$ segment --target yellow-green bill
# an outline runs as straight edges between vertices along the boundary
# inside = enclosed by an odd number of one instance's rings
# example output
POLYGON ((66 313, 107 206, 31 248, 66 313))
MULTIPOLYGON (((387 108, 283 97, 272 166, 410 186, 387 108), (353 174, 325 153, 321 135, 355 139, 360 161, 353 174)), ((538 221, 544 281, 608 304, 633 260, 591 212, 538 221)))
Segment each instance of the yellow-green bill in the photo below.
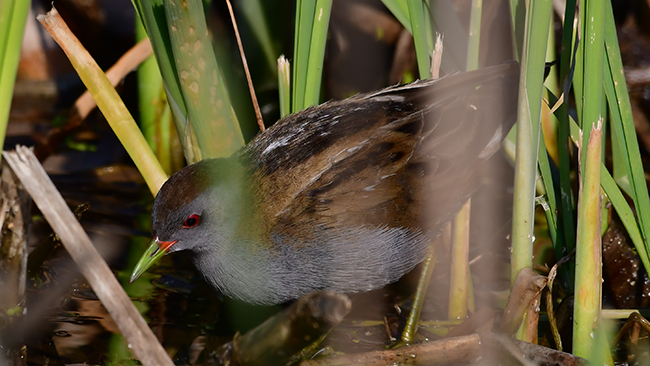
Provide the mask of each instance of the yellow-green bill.
POLYGON ((136 280, 145 272, 151 267, 153 263, 157 262, 160 258, 166 254, 166 250, 162 249, 159 243, 154 240, 142 256, 136 265, 133 271, 130 279, 130 283, 132 283, 136 280))

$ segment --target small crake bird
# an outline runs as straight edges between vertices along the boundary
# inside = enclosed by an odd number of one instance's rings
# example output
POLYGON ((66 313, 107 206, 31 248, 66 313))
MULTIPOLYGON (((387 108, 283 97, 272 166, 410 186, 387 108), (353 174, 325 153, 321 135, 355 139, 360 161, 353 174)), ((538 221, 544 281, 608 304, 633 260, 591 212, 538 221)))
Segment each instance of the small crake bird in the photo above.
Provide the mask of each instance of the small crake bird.
POLYGON ((135 280, 155 261, 168 252, 188 250, 195 265, 209 283, 226 295, 255 304, 272 304, 284 302, 315 290, 328 290, 345 293, 372 290, 396 281, 424 259, 431 242, 457 213, 478 186, 478 167, 496 152, 516 118, 519 65, 512 63, 386 89, 320 105, 286 117, 259 135, 232 157, 205 160, 184 168, 171 177, 156 196, 152 211, 153 242, 134 270, 131 281, 135 280))

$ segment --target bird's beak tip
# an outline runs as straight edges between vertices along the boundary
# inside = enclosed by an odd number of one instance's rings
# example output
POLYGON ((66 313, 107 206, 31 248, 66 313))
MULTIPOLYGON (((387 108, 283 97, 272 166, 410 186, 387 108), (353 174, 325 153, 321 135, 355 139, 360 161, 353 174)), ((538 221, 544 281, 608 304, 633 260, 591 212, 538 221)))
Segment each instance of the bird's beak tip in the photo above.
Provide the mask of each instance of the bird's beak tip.
POLYGON ((129 283, 133 283, 156 262, 163 256, 166 254, 166 250, 161 250, 159 243, 155 240, 153 240, 150 245, 147 249, 143 254, 134 268, 132 274, 130 278, 129 283))

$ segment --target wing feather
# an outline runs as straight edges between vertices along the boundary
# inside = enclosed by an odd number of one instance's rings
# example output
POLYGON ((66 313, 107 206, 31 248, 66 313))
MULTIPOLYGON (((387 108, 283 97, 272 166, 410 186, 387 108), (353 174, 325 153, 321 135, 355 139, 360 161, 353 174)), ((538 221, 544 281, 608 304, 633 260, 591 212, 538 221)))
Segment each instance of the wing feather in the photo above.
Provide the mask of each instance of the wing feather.
POLYGON ((288 237, 294 232, 303 233, 336 228, 400 228, 436 236, 446 222, 450 220, 479 185, 478 168, 496 151, 503 136, 508 132, 516 117, 518 65, 506 64, 498 67, 387 89, 371 94, 357 96, 341 102, 331 102, 296 114, 280 122, 249 144, 243 155, 255 164, 252 171, 256 194, 262 207, 270 207, 264 218, 270 231, 288 237))

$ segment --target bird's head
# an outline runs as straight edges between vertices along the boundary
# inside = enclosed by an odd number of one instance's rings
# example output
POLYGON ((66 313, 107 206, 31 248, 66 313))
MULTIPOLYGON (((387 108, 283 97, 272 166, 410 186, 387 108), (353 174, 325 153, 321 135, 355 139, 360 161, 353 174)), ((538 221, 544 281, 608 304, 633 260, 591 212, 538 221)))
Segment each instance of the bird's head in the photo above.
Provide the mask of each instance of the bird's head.
POLYGON ((231 229, 238 205, 238 193, 240 184, 237 184, 233 167, 226 159, 210 159, 185 167, 165 182, 156 196, 152 209, 152 242, 134 269, 130 282, 134 281, 163 256, 168 253, 187 250, 197 253, 208 250, 217 250, 223 240, 231 229))

